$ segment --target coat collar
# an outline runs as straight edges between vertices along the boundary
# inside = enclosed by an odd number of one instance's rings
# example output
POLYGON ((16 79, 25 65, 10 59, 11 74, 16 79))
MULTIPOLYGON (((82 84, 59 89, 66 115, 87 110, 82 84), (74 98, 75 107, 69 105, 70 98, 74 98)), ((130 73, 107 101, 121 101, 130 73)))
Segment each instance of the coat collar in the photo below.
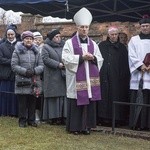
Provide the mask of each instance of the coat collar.
POLYGON ((26 52, 27 50, 31 50, 36 54, 38 54, 38 47, 34 44, 29 48, 28 48, 25 46, 24 46, 23 42, 17 42, 16 46, 15 47, 16 50, 21 54, 27 53, 26 52))

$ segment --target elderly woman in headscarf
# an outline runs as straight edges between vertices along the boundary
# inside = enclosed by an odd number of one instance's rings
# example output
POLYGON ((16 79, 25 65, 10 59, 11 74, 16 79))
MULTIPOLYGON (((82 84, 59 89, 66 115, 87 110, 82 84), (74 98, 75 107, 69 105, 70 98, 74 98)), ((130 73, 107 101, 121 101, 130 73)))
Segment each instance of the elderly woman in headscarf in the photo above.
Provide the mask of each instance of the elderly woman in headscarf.
MULTIPOLYGON (((17 27, 15 24, 11 23, 11 24, 7 26, 6 30, 11 29, 14 31, 15 31, 15 36, 17 40, 17 41, 21 41, 21 36, 17 31, 18 28, 17 27)), ((6 41, 7 41, 7 35, 6 35, 1 39, 0 40, 0 44, 6 41)))
POLYGON ((51 124, 59 124, 64 123, 64 121, 66 117, 66 91, 65 74, 65 70, 64 65, 61 58, 62 54, 62 49, 64 45, 64 43, 61 38, 61 35, 59 31, 60 30, 54 29, 47 34, 47 38, 43 47, 42 52, 42 57, 44 64, 44 100, 43 115, 43 119, 48 121, 51 124))
POLYGON ((16 74, 15 85, 15 95, 16 93, 18 97, 19 107, 19 127, 26 127, 27 125, 35 127, 37 127, 37 125, 35 122, 35 114, 36 98, 34 95, 33 87, 34 87, 35 81, 36 78, 36 86, 38 86, 41 90, 41 83, 40 76, 43 71, 43 63, 40 55, 36 46, 33 42, 33 33, 29 31, 25 31, 21 34, 22 42, 17 43, 15 50, 13 54, 11 63, 12 69, 16 74))
POLYGON ((15 95, 14 94, 14 82, 15 78, 14 74, 11 70, 11 62, 12 54, 15 48, 15 46, 17 42, 16 37, 16 33, 14 29, 14 28, 9 27, 11 28, 7 28, 6 33, 6 38, 4 42, 0 45, 0 117, 1 115, 6 116, 17 116, 18 114, 18 108, 17 110, 18 103, 15 95))

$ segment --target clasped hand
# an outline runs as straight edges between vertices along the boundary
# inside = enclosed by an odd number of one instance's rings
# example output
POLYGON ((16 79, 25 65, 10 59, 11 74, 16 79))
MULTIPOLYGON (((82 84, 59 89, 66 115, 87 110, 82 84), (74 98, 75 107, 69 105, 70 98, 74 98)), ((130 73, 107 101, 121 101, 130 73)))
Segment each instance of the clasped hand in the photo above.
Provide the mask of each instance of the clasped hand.
POLYGON ((32 77, 34 74, 34 69, 28 68, 30 69, 27 69, 26 73, 26 77, 32 77))
POLYGON ((94 56, 90 53, 88 53, 90 52, 86 53, 82 55, 83 59, 88 61, 89 60, 94 60, 94 56))
POLYGON ((150 65, 147 67, 144 63, 141 67, 142 72, 150 72, 150 65))
POLYGON ((65 69, 65 67, 63 63, 59 63, 59 66, 57 66, 61 69, 65 69))

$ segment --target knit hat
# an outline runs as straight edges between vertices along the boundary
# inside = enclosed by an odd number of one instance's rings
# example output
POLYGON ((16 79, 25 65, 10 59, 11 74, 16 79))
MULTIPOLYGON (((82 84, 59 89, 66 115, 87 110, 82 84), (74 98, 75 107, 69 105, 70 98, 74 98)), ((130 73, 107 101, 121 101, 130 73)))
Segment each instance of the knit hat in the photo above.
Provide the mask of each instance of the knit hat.
POLYGON ((141 24, 150 23, 150 16, 148 15, 144 15, 143 17, 139 22, 140 26, 141 24))
POLYGON ((52 31, 48 32, 47 36, 51 41, 53 39, 55 35, 60 34, 59 30, 57 29, 53 29, 52 31))
POLYGON ((27 37, 30 37, 34 39, 33 33, 30 31, 25 31, 21 34, 21 38, 22 40, 27 37))
POLYGON ((8 28, 6 31, 6 36, 9 31, 13 32, 12 31, 15 33, 16 36, 16 31, 14 29, 8 28))
POLYGON ((42 38, 43 37, 40 32, 36 31, 37 32, 33 32, 33 34, 34 38, 38 38, 38 37, 42 38))
POLYGON ((11 24, 7 26, 6 30, 11 29, 15 30, 16 31, 17 30, 17 26, 15 24, 11 24))

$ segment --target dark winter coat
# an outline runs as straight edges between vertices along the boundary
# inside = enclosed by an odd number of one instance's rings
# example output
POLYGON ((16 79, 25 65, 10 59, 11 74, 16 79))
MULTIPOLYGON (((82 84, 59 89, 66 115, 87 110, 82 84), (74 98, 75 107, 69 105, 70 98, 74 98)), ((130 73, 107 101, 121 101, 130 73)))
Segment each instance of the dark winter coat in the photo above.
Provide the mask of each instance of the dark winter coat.
MULTIPOLYGON (((26 80, 26 73, 27 69, 34 69, 35 75, 37 78, 37 82, 40 82, 40 75, 42 74, 44 66, 43 67, 43 62, 41 57, 36 46, 34 45, 31 46, 33 47, 28 48, 24 46, 22 42, 18 42, 15 47, 14 53, 13 54, 11 63, 12 69, 16 74, 15 87, 15 93, 18 94, 31 94, 32 92, 32 87, 31 85, 18 87, 17 85, 16 87, 17 78, 18 80, 17 76, 19 76, 23 78, 23 80, 26 80)), ((32 77, 29 78, 31 82, 31 79, 32 77)), ((40 84, 41 86, 43 85, 41 84, 40 84)))
POLYGON ((66 94, 66 86, 65 79, 66 78, 62 77, 62 69, 61 69, 58 67, 60 62, 62 62, 61 58, 62 54, 62 49, 64 44, 63 40, 60 44, 57 44, 53 42, 48 39, 46 39, 45 43, 42 50, 42 57, 44 65, 44 96, 47 97, 56 97, 65 96, 66 94))
POLYGON ((16 45, 17 41, 12 44, 8 41, 7 40, 1 44, 0 47, 0 80, 12 80, 16 79, 13 77, 15 76, 11 69, 11 60, 13 52, 15 48, 15 43, 16 45))
MULTIPOLYGON (((99 46, 102 56, 104 59, 103 65, 100 72, 101 89, 102 93, 102 100, 100 103, 99 113, 102 118, 104 118, 111 119, 112 115, 112 102, 115 101, 128 101, 129 81, 130 75, 128 61, 128 52, 125 46, 119 42, 113 43, 111 43, 107 38, 107 40, 100 43, 99 46)), ((116 114, 119 115, 120 111, 117 111, 116 114)), ((120 119, 120 117, 117 118, 117 115, 116 117, 119 121, 120 119)), ((124 110, 122 109, 122 111, 126 111, 124 110)))

